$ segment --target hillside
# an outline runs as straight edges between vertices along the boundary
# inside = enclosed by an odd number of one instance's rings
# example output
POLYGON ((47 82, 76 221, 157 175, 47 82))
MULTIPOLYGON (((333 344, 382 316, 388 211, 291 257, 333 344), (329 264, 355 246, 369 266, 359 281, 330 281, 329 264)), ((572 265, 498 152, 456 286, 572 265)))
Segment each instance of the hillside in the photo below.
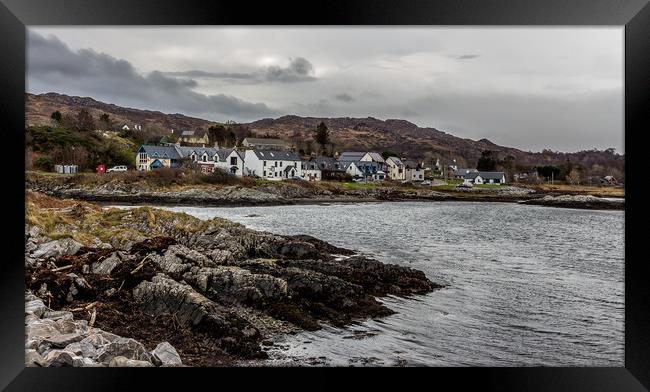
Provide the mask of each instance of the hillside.
POLYGON ((127 108, 101 102, 88 97, 76 97, 55 93, 49 93, 37 95, 25 93, 26 111, 25 120, 27 126, 38 125, 45 125, 50 123, 50 117, 53 112, 58 110, 64 115, 75 115, 83 108, 87 109, 96 120, 102 113, 108 113, 116 125, 127 124, 131 127, 134 123, 153 129, 172 130, 170 129, 184 130, 203 129, 214 123, 206 120, 190 117, 180 114, 166 114, 162 112, 127 108))
MULTIPOLYGON (((433 128, 420 127, 405 120, 395 119, 380 120, 372 117, 364 118, 320 118, 289 115, 273 119, 264 119, 237 126, 249 134, 282 138, 296 145, 304 145, 313 141, 314 128, 322 121, 327 125, 336 150, 362 150, 391 151, 399 155, 415 159, 440 158, 446 163, 456 158, 458 166, 474 167, 483 150, 495 151, 499 157, 514 156, 514 168, 538 165, 563 165, 568 161, 583 166, 589 175, 613 175, 620 179, 624 179, 624 155, 619 155, 610 150, 601 151, 597 150, 563 153, 546 150, 539 152, 528 152, 514 148, 497 145, 486 139, 474 140, 457 137, 433 128)), ((27 126, 50 124, 50 114, 58 109, 62 114, 75 114, 85 107, 95 119, 103 113, 108 113, 115 123, 140 124, 145 128, 167 131, 174 129, 207 129, 213 122, 180 114, 167 114, 155 111, 126 108, 97 101, 91 98, 74 97, 55 93, 37 95, 26 93, 26 122, 27 126)))

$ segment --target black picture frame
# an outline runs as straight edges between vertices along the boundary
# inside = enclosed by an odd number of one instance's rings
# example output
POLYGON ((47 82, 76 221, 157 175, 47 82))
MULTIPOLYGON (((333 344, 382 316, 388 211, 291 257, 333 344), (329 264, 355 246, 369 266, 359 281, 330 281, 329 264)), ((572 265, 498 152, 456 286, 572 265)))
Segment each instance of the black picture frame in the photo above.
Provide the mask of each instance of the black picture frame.
POLYGON ((266 377, 252 377, 241 372, 262 371, 258 369, 205 369, 198 373, 178 375, 165 370, 149 371, 126 369, 37 369, 24 367, 24 250, 19 228, 24 226, 24 159, 25 27, 31 25, 304 25, 308 24, 323 25, 589 25, 625 26, 625 144, 626 148, 625 271, 625 368, 433 368, 417 373, 417 384, 434 387, 450 380, 454 388, 474 385, 483 389, 514 390, 645 390, 650 388, 650 291, 648 287, 648 258, 642 248, 646 236, 647 208, 643 203, 643 171, 650 111, 650 6, 646 0, 545 0, 517 0, 373 1, 367 0, 264 3, 151 0, 122 0, 100 1, 78 0, 0 0, 0 39, 2 46, 0 65, 0 114, 7 162, 2 173, 4 208, 3 260, 0 264, 1 347, 0 387, 15 391, 38 390, 127 390, 179 384, 186 388, 192 382, 214 383, 214 387, 225 387, 224 381, 235 381, 245 386, 256 380, 260 385, 277 383, 284 388, 293 384, 302 389, 310 388, 316 379, 318 386, 367 386, 372 383, 383 384, 386 379, 414 383, 413 373, 391 375, 383 370, 364 370, 350 375, 353 379, 342 384, 342 378, 324 375, 329 369, 265 369, 266 377), (295 382, 295 372, 302 373, 312 379, 312 383, 295 382))

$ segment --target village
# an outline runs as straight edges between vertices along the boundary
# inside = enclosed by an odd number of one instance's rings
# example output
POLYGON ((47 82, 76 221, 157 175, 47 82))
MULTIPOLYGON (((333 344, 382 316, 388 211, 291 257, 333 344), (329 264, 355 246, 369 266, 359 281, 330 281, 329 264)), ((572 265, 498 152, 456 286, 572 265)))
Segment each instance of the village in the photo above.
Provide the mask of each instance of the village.
MULTIPOLYGON (((431 167, 426 167, 424 162, 417 162, 404 157, 386 156, 374 151, 344 151, 332 157, 324 156, 311 156, 307 161, 293 150, 290 144, 280 139, 272 138, 244 138, 240 147, 220 147, 217 142, 211 147, 205 147, 209 141, 206 132, 198 131, 182 131, 177 143, 162 143, 155 145, 140 145, 136 155, 136 170, 147 171, 163 168, 177 168, 188 165, 193 166, 202 173, 209 174, 219 170, 238 177, 246 176, 264 180, 277 181, 287 180, 318 181, 326 180, 341 181, 370 182, 390 180, 422 185, 431 185, 431 173, 443 173, 447 170, 456 182, 461 181, 458 185, 468 187, 485 184, 501 185, 506 183, 505 172, 485 172, 474 169, 463 169, 453 165, 443 168, 439 160, 431 167)), ((116 171, 127 170, 123 165, 116 171)))

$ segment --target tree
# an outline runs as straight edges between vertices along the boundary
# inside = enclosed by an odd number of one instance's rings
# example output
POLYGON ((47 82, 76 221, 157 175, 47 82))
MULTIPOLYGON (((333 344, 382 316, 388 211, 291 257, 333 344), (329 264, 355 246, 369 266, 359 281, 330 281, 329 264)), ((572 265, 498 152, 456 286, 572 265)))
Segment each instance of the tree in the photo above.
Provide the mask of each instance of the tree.
POLYGON ((316 128, 315 139, 315 140, 321 147, 322 150, 326 145, 330 143, 329 131, 327 127, 324 122, 320 122, 316 128))
POLYGON ((95 130, 95 123, 91 115, 87 109, 81 109, 77 116, 76 127, 78 130, 85 131, 95 130))
POLYGON ((61 123, 62 118, 62 114, 57 110, 51 114, 51 119, 52 119, 57 123, 61 123))
POLYGON ((382 158, 386 159, 392 156, 396 156, 395 157, 399 156, 398 154, 394 152, 389 150, 386 150, 381 153, 382 158))
POLYGON ((573 168, 565 177, 566 181, 573 185, 574 184, 579 184, 581 180, 581 174, 579 170, 575 168, 573 168))
POLYGON ((110 119, 110 115, 106 113, 104 113, 100 115, 99 120, 99 125, 101 129, 108 130, 112 128, 112 123, 114 122, 110 119))
POLYGON ((494 152, 490 150, 485 150, 481 153, 481 157, 478 160, 476 167, 477 170, 482 171, 493 171, 496 169, 497 161, 494 156, 494 152))

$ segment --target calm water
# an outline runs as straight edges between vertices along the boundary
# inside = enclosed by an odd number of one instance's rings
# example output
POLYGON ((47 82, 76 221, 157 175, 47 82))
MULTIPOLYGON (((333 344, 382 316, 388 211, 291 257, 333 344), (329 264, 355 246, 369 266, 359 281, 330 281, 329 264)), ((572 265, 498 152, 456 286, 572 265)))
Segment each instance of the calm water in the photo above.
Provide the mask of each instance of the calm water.
POLYGON ((320 331, 289 336, 270 353, 275 357, 288 357, 300 363, 335 365, 534 366, 624 366, 624 211, 596 211, 552 208, 505 203, 413 202, 225 208, 174 207, 169 210, 183 211, 201 218, 218 216, 242 223, 251 228, 281 234, 309 234, 343 247, 354 249, 383 261, 421 269, 432 280, 448 284, 448 288, 410 299, 391 297, 382 300, 398 314, 380 319, 367 321, 345 329, 326 328, 320 331))

